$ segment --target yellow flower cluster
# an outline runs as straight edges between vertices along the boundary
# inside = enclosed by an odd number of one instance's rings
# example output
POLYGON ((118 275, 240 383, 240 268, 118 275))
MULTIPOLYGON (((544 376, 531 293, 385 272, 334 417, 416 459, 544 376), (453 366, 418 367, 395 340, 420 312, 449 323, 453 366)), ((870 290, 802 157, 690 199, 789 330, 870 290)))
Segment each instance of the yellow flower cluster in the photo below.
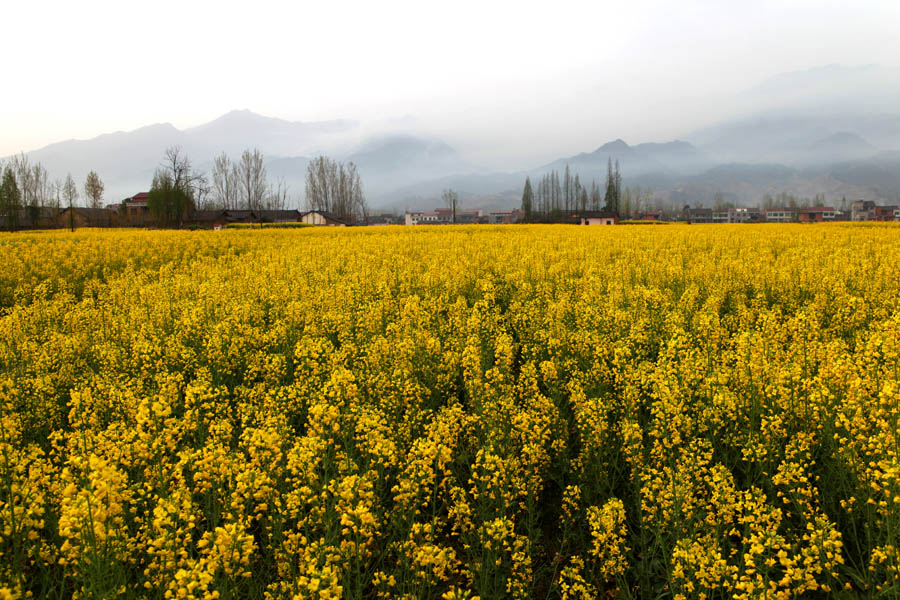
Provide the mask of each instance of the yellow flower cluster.
POLYGON ((218 232, 134 231, 31 232, 0 236, 0 598, 316 599, 680 598, 898 597, 900 585, 900 227, 888 224, 784 225, 577 228, 569 226, 229 230, 218 232))

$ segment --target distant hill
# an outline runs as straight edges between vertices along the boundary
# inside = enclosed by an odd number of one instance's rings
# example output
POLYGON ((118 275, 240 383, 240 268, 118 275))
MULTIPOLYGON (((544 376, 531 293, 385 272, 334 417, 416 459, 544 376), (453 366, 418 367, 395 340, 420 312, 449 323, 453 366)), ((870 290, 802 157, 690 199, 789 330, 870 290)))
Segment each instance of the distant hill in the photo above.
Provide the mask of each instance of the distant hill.
POLYGON ((696 173, 716 163, 688 142, 678 140, 664 143, 645 143, 631 146, 621 139, 616 139, 601 146, 590 153, 583 153, 557 160, 537 169, 533 169, 529 172, 536 175, 554 169, 562 172, 568 164, 571 171, 577 171, 584 180, 596 179, 601 180, 605 177, 609 160, 618 161, 622 172, 634 176, 656 173, 661 174, 685 174, 696 173))
POLYGON ((693 133, 689 137, 703 152, 724 162, 781 162, 797 165, 824 164, 835 161, 874 155, 880 150, 900 149, 900 115, 848 115, 827 117, 780 114, 763 114, 716 125, 693 133))
POLYGON ((235 156, 247 148, 258 148, 266 154, 273 156, 294 156, 311 152, 330 137, 356 130, 358 123, 348 120, 337 120, 317 122, 298 122, 263 116, 247 110, 234 110, 206 124, 184 130, 184 148, 189 155, 203 158, 224 152, 235 156))
POLYGON ((817 163, 834 163, 849 160, 872 157, 878 153, 877 149, 860 136, 851 132, 839 132, 814 142, 809 148, 817 163))
MULTIPOLYGON (((839 204, 841 198, 866 198, 887 202, 900 200, 900 153, 881 153, 873 157, 807 167, 798 167, 775 163, 745 163, 735 162, 716 165, 698 172, 679 172, 651 155, 651 151, 669 144, 642 144, 631 146, 621 140, 615 140, 593 151, 558 160, 532 170, 514 173, 474 174, 460 174, 423 182, 393 192, 388 203, 391 207, 419 209, 434 206, 443 188, 451 187, 475 201, 481 194, 482 200, 474 203, 484 208, 495 208, 498 201, 505 201, 507 207, 518 205, 526 175, 536 179, 553 169, 561 173, 568 164, 572 175, 577 174, 587 186, 593 178, 601 183, 606 174, 608 157, 620 161, 624 184, 630 186, 640 185, 645 191, 652 190, 655 198, 677 208, 686 204, 711 206, 716 195, 721 193, 726 200, 741 205, 758 205, 765 194, 791 193, 799 197, 811 197, 823 193, 833 204, 839 204)), ((839 136, 833 139, 822 139, 822 146, 835 145, 841 148, 866 146, 851 136, 839 136)), ((681 152, 688 154, 690 145, 677 144, 681 152)), ((698 160, 688 164, 703 164, 698 160)), ((699 152, 702 161, 706 156, 699 152)))
POLYGON ((31 160, 42 163, 53 177, 64 177, 70 171, 78 182, 82 182, 89 171, 94 169, 100 172, 107 189, 106 198, 110 202, 148 187, 154 171, 161 160, 167 147, 173 145, 184 145, 184 133, 167 123, 147 126, 130 132, 118 132, 102 135, 90 140, 70 140, 53 144, 28 154, 31 160))
MULTIPOLYGON (((834 164, 828 168, 828 172, 837 179, 848 184, 871 190, 878 196, 889 200, 900 201, 900 152, 885 152, 864 160, 853 160, 834 164)), ((861 193, 858 197, 864 197, 861 193)))
POLYGON ((295 122, 263 116, 244 110, 230 112, 204 125, 181 130, 167 123, 148 126, 132 131, 106 134, 87 140, 68 140, 27 153, 30 159, 43 164, 55 178, 71 172, 77 181, 81 182, 90 170, 97 170, 106 185, 106 201, 112 202, 147 189, 167 147, 179 144, 196 168, 205 171, 211 169, 215 156, 225 152, 236 160, 244 149, 258 148, 264 153, 270 178, 286 180, 295 196, 302 195, 306 167, 310 156, 325 152, 337 158, 356 161, 368 191, 375 194, 450 173, 467 167, 452 147, 439 140, 406 135, 377 136, 355 145, 352 138, 359 135, 358 124, 352 121, 295 122), (349 153, 341 150, 349 145, 353 148, 349 153))
POLYGON ((766 193, 788 192, 810 196, 824 192, 827 198, 856 197, 896 201, 900 196, 900 70, 872 65, 855 67, 830 65, 779 75, 735 95, 729 102, 735 107, 732 117, 679 136, 678 140, 633 144, 617 138, 586 152, 568 155, 538 166, 524 165, 506 172, 493 172, 484 165, 473 163, 446 142, 424 132, 413 135, 400 129, 410 124, 390 120, 377 135, 365 135, 371 128, 350 120, 298 122, 264 116, 245 110, 232 111, 203 125, 180 130, 167 123, 102 135, 92 139, 65 141, 28 153, 32 160, 42 162, 54 178, 71 172, 80 184, 90 169, 96 169, 106 184, 106 201, 114 201, 147 188, 167 146, 181 145, 197 169, 210 170, 214 157, 224 151, 235 159, 245 147, 262 150, 271 179, 284 179, 298 204, 302 202, 305 173, 310 158, 322 153, 357 164, 372 208, 430 208, 439 203, 442 189, 455 188, 464 202, 485 207, 517 204, 526 175, 535 179, 553 169, 562 173, 567 166, 585 185, 605 179, 608 161, 618 161, 626 185, 641 185, 666 202, 707 203, 719 192, 736 202, 754 204, 766 193))

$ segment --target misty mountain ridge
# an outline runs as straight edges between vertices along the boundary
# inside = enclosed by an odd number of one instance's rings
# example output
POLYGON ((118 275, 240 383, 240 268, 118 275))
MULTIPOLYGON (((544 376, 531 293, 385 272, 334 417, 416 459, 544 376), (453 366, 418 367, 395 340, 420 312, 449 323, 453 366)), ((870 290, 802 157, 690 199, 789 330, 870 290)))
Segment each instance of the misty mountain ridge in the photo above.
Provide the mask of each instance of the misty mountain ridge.
POLYGON ((826 162, 835 163, 849 160, 860 159, 874 156, 880 151, 860 136, 851 132, 839 132, 814 142, 809 148, 811 154, 818 159, 818 162, 826 162))
POLYGON ((759 162, 783 162, 796 165, 818 164, 876 155, 879 151, 900 149, 900 115, 849 115, 825 117, 787 114, 765 114, 741 119, 706 128, 692 134, 690 138, 700 149, 722 161, 759 162))
POLYGON ((511 172, 496 172, 468 161, 449 144, 435 136, 405 132, 403 122, 392 121, 377 135, 368 134, 359 122, 343 119, 315 122, 292 121, 260 115, 247 110, 234 110, 202 125, 181 130, 166 122, 129 131, 105 134, 89 140, 68 140, 28 153, 31 160, 43 163, 54 178, 69 172, 80 182, 92 168, 103 178, 110 202, 146 189, 168 146, 180 145, 198 169, 209 171, 215 156, 223 152, 236 159, 244 148, 258 148, 265 156, 270 179, 283 179, 301 206, 306 167, 311 157, 322 153, 357 164, 372 208, 429 208, 438 203, 442 189, 455 188, 463 199, 477 203, 506 202, 505 208, 517 204, 525 176, 536 178, 551 170, 564 171, 566 166, 586 184, 604 179, 609 161, 618 161, 626 185, 651 186, 658 197, 673 201, 708 198, 719 191, 743 203, 757 202, 763 193, 797 190, 891 199, 900 194, 896 173, 900 167, 900 77, 891 78, 896 71, 875 66, 852 67, 828 66, 776 76, 743 93, 747 109, 731 118, 665 142, 631 144, 616 138, 591 150, 511 172), (875 96, 899 102, 881 112, 868 110, 875 96))
POLYGON ((224 152, 236 160, 245 148, 258 148, 265 156, 270 176, 285 179, 295 193, 302 188, 309 157, 324 153, 332 154, 343 160, 355 160, 370 192, 379 193, 387 186, 405 185, 416 180, 441 176, 451 170, 469 168, 452 147, 442 141, 402 134, 382 135, 365 139, 361 144, 353 144, 351 140, 360 133, 356 122, 348 120, 313 122, 294 122, 260 115, 247 110, 235 110, 203 125, 180 130, 168 123, 145 126, 132 131, 104 134, 88 140, 67 140, 27 153, 31 161, 40 162, 55 176, 70 172, 80 182, 92 168, 100 173, 106 185, 106 200, 114 201, 148 188, 154 172, 168 147, 176 145, 181 147, 198 170, 209 171, 215 157, 224 152), (339 150, 349 145, 354 149, 348 153, 339 150))

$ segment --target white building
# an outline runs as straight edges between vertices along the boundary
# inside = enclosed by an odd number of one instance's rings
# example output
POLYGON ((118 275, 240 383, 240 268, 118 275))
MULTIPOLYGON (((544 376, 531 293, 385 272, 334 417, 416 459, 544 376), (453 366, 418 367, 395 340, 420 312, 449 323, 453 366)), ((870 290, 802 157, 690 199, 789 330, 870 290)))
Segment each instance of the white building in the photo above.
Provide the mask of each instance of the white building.
POLYGON ((790 222, 795 220, 795 211, 788 209, 770 209, 765 211, 765 220, 769 222, 790 222))

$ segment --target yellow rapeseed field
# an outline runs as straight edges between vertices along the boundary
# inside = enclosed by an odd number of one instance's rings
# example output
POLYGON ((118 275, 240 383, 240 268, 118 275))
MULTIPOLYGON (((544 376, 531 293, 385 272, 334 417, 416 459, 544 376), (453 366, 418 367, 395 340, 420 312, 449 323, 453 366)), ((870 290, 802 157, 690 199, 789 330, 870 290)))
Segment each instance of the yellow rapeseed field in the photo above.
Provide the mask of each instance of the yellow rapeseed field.
POLYGON ((207 231, 94 231, 0 235, 0 599, 13 598, 351 598, 698 598, 898 597, 900 586, 900 227, 837 224, 627 227, 528 226, 207 231))

